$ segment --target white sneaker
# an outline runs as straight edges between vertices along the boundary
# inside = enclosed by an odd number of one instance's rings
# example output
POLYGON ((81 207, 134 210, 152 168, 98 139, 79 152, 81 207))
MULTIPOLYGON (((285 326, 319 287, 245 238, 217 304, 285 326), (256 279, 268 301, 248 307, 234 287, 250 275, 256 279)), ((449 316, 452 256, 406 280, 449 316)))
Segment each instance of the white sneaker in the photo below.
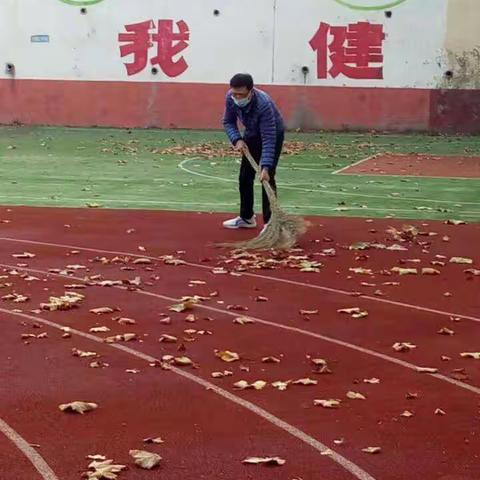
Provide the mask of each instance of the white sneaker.
POLYGON ((252 217, 252 218, 248 220, 244 220, 243 218, 239 217, 234 218, 223 222, 223 227, 229 229, 251 228, 256 228, 257 224, 256 223, 255 216, 252 217))

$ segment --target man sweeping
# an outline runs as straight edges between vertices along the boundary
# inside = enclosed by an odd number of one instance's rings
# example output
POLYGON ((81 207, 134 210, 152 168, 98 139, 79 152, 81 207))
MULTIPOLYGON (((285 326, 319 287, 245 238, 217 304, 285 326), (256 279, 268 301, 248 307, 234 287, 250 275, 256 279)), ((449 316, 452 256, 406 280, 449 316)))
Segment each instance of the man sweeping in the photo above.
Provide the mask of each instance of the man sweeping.
MULTIPOLYGON (((240 205, 240 216, 224 222, 223 226, 230 229, 253 228, 257 226, 253 209, 254 205, 254 189, 255 171, 250 164, 244 154, 247 149, 261 168, 260 181, 267 181, 276 192, 275 173, 283 145, 285 128, 282 117, 272 99, 264 92, 254 87, 254 82, 252 76, 248 74, 237 74, 230 80, 230 89, 226 96, 226 105, 223 122, 225 130, 230 141, 237 151, 243 153, 239 177, 240 205), (245 128, 242 137, 238 127, 238 119, 245 128)), ((262 188, 262 205, 264 225, 268 225, 271 215, 270 204, 265 189, 262 188)))

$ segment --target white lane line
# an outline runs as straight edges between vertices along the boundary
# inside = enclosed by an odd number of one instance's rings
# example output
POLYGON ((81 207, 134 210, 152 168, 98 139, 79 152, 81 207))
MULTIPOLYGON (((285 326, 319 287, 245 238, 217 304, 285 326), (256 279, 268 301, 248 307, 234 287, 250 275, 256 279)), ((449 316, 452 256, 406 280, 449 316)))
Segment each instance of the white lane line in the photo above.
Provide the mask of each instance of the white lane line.
MULTIPOLYGON (((376 198, 384 200, 387 199, 397 202, 402 201, 409 201, 421 203, 425 203, 427 202, 432 203, 455 204, 460 203, 456 200, 440 200, 424 198, 400 197, 393 197, 382 195, 367 194, 354 192, 334 191, 326 189, 319 189, 314 186, 311 188, 305 188, 293 186, 289 186, 289 184, 284 184, 280 183, 277 185, 284 189, 311 192, 317 191, 320 193, 349 196, 371 198, 376 198)), ((237 179, 230 179, 218 176, 209 175, 189 169, 185 165, 192 160, 190 159, 186 159, 177 166, 182 170, 190 174, 219 181, 230 182, 236 183, 237 179)), ((462 200, 461 205, 480 205, 480 202, 463 202, 462 200)))
MULTIPOLYGON (((248 314, 248 317, 260 324, 261 324, 291 332, 297 333, 337 345, 372 356, 397 365, 416 371, 421 367, 399 359, 394 357, 341 340, 298 328, 265 320, 248 314)), ((70 275, 64 275, 26 267, 17 267, 5 264, 0 264, 0 268, 20 270, 50 276, 74 280, 85 283, 84 279, 70 275)), ((437 373, 428 375, 474 393, 480 396, 480 388, 471 385, 437 373)), ((238 316, 238 313, 198 303, 196 308, 230 316, 234 318, 238 316)), ((135 290, 134 293, 151 297, 171 302, 179 302, 178 298, 168 296, 152 292, 139 290, 135 290)), ((121 290, 127 290, 127 287, 117 286, 112 287, 121 290)))
MULTIPOLYGON (((273 425, 279 428, 313 448, 321 454, 332 450, 319 441, 297 428, 253 403, 243 399, 225 390, 210 382, 177 367, 171 366, 170 371, 201 386, 206 389, 214 392, 218 395, 244 408, 273 425)), ((159 359, 143 353, 132 348, 122 345, 105 343, 102 338, 71 328, 70 333, 124 352, 146 361, 150 363, 159 361, 159 359)), ((358 479, 363 480, 376 480, 372 476, 355 464, 336 452, 332 451, 332 453, 327 456, 358 479)), ((62 330, 65 326, 39 317, 21 313, 13 312, 6 309, 0 308, 0 312, 9 315, 16 316, 47 325, 58 330, 62 330)), ((58 480, 55 476, 51 480, 58 480)))
MULTIPOLYGON (((143 255, 139 255, 135 253, 99 249, 70 245, 13 238, 9 237, 0 237, 0 241, 8 241, 18 243, 32 244, 84 251, 95 253, 100 253, 138 258, 147 258, 152 260, 159 261, 158 257, 143 255)), ((361 295, 361 298, 376 302, 414 310, 435 314, 448 317, 455 317, 476 322, 480 322, 480 318, 475 317, 454 312, 450 312, 392 300, 366 295, 361 295)), ((256 278, 298 286, 306 288, 310 288, 351 297, 351 292, 329 287, 270 276, 263 275, 249 272, 242 272, 240 276, 246 276, 256 278)), ((186 266, 198 268, 211 271, 213 267, 191 262, 185 262, 186 266)))
MULTIPOLYGON (((39 453, 22 437, 10 426, 2 419, 0 417, 0 430, 21 452, 30 462, 44 480, 59 480, 59 479, 54 472, 39 453)), ((15 461, 13 458, 9 461, 15 461)))

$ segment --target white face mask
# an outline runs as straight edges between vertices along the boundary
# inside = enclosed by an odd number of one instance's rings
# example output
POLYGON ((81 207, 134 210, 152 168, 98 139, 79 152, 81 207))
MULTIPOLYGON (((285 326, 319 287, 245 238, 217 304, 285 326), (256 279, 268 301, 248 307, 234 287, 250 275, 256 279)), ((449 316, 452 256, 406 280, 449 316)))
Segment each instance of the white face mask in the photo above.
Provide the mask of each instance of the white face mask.
POLYGON ((238 99, 232 96, 232 98, 234 102, 237 106, 241 108, 246 107, 251 101, 252 97, 251 93, 249 96, 241 99, 238 99))

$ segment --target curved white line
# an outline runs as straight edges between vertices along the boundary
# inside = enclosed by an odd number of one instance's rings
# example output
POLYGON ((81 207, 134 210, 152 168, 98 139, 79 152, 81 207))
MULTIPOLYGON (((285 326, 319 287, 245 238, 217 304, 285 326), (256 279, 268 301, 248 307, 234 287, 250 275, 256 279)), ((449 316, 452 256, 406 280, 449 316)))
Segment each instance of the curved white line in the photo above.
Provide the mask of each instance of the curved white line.
MULTIPOLYGON (((402 197, 391 197, 387 196, 366 194, 353 192, 333 191, 321 188, 320 192, 335 195, 340 195, 362 197, 369 198, 388 199, 394 201, 404 201, 425 202, 438 203, 455 204, 459 203, 463 205, 480 205, 478 202, 463 202, 444 200, 438 200, 422 198, 402 197)), ((237 180, 229 179, 222 177, 210 175, 198 172, 185 167, 185 164, 193 160, 190 159, 185 159, 177 166, 182 170, 190 174, 219 181, 232 182, 237 182, 237 180)), ((315 191, 316 187, 312 186, 312 188, 305 188, 290 186, 287 184, 278 183, 283 189, 296 190, 310 192, 315 191)))
MULTIPOLYGON (((214 384, 177 367, 170 366, 170 371, 191 381, 248 410, 273 425, 281 429, 310 446, 322 454, 330 450, 333 453, 326 455, 359 480, 376 480, 372 476, 358 466, 341 455, 333 451, 325 445, 301 430, 286 422, 253 403, 243 399, 221 388, 214 384)), ((148 362, 159 362, 159 359, 123 345, 105 343, 102 338, 71 328, 69 333, 100 343, 124 352, 148 362)), ((4 313, 8 315, 17 316, 61 330, 66 327, 56 323, 39 317, 21 313, 13 312, 0 307, 0 312, 4 313)), ((55 476, 50 480, 58 480, 55 476)))
MULTIPOLYGON (((273 322, 249 315, 249 317, 257 323, 319 339, 334 344, 356 351, 360 352, 415 371, 419 370, 420 366, 369 349, 337 339, 299 328, 273 322)), ((11 269, 21 270, 44 275, 74 280, 85 283, 85 279, 71 275, 64 275, 26 267, 17 267, 0 263, 0 267, 11 269)), ((425 374, 433 377, 474 393, 480 396, 480 388, 471 385, 445 376, 441 374, 436 373, 434 374, 425 374)), ((238 313, 198 303, 195 308, 203 309, 237 318, 238 313)), ((171 302, 179 302, 178 298, 171 297, 157 293, 139 290, 135 290, 134 293, 144 295, 171 302)), ((121 290, 126 290, 126 287, 118 286, 112 287, 121 290)))
MULTIPOLYGON (((86 247, 45 242, 7 237, 0 237, 0 241, 8 241, 18 243, 23 243, 32 244, 84 251, 95 253, 101 253, 138 258, 147 258, 152 260, 159 261, 158 257, 144 255, 140 255, 135 253, 97 249, 86 247)), ((424 312, 450 317, 455 317, 476 322, 480 322, 480 318, 461 314, 453 312, 449 312, 387 299, 378 297, 374 297, 367 295, 361 295, 361 298, 376 302, 382 303, 424 312)), ((242 272, 241 275, 256 278, 298 286, 315 289, 332 293, 344 295, 350 297, 352 292, 345 291, 320 285, 312 284, 286 279, 247 272, 242 272)), ((186 261, 184 265, 211 271, 213 267, 186 261)))
POLYGON ((31 463, 44 480, 59 480, 59 479, 40 454, 22 437, 11 427, 6 422, 0 418, 0 430, 22 453, 31 463))

